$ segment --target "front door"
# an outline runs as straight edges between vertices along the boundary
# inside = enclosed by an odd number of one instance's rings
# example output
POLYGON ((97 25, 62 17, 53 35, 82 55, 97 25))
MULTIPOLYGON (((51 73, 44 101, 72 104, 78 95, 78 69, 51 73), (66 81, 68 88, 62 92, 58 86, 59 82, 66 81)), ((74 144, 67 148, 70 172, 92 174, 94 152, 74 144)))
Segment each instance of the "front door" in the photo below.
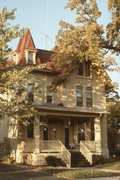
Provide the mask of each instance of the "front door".
POLYGON ((65 128, 65 147, 68 148, 69 148, 69 128, 65 128))
POLYGON ((48 140, 48 128, 44 128, 43 133, 43 140, 48 140))

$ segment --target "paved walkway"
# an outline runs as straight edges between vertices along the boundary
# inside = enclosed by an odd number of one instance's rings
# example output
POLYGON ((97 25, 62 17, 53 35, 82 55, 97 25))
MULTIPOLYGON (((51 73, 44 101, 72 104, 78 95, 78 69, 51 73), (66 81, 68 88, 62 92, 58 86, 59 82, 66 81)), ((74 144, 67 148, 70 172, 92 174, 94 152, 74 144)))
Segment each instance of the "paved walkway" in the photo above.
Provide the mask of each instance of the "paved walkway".
MULTIPOLYGON (((120 176, 115 176, 117 177, 113 176, 115 177, 111 177, 99 178, 93 178, 83 179, 79 179, 82 180, 120 180, 120 176)), ((77 180, 79 180, 78 178, 77 180)))

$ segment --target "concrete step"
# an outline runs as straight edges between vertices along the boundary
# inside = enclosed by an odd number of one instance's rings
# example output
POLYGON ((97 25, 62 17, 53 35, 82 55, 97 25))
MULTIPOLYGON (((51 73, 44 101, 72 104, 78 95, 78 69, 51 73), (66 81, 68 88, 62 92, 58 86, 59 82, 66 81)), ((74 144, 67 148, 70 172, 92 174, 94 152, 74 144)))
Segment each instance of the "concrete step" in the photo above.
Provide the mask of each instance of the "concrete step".
POLYGON ((79 152, 71 152, 71 166, 74 167, 89 167, 90 165, 90 164, 83 155, 79 152))

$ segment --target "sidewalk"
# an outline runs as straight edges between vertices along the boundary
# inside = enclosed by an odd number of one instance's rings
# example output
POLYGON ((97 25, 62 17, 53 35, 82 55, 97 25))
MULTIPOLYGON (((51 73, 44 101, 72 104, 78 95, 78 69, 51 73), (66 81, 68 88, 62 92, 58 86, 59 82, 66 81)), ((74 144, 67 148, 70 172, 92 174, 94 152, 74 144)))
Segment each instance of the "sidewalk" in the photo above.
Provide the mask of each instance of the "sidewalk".
MULTIPOLYGON (((37 166, 21 165, 17 164, 11 165, 13 164, 9 165, 11 164, 1 164, 0 169, 0 176, 3 176, 5 174, 14 176, 16 174, 20 174, 18 175, 24 174, 25 176, 25 173, 29 174, 31 173, 35 175, 35 174, 39 175, 43 174, 41 175, 48 176, 44 174, 45 173, 40 172, 41 168, 42 168, 44 167, 37 166)), ((69 168, 72 169, 82 169, 80 170, 86 169, 97 170, 101 171, 101 175, 102 173, 102 171, 117 173, 119 173, 120 175, 120 170, 111 170, 99 168, 91 167, 82 167, 78 168, 69 168)), ((75 179, 78 180, 120 180, 120 176, 118 175, 119 176, 109 177, 93 178, 75 179)), ((52 176, 51 175, 51 180, 55 179, 59 179, 59 178, 52 176)), ((51 168, 50 166, 49 168, 51 168)), ((58 168, 60 168, 59 166, 58 168)), ((46 176, 45 178, 47 178, 46 176)), ((62 179, 61 177, 60 179, 62 179)), ((56 168, 57 170, 57 167, 56 168)), ((61 168, 62 170, 62 167, 61 168)))
POLYGON ((105 177, 101 178, 94 178, 82 179, 76 179, 79 180, 120 180, 120 176, 115 176, 113 177, 107 177, 103 178, 105 177))

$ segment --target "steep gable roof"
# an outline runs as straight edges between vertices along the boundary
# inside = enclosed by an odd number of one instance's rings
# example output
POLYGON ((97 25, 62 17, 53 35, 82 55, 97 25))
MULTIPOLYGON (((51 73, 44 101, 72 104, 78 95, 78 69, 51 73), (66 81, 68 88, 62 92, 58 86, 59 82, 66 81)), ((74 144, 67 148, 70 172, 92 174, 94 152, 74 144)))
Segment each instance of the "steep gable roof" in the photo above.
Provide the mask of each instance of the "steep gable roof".
POLYGON ((35 50, 36 49, 35 46, 31 33, 29 29, 27 29, 27 30, 24 34, 22 38, 21 37, 18 43, 18 45, 15 51, 19 52, 24 50, 27 49, 35 50))
MULTIPOLYGON (((30 50, 35 52, 36 53, 35 64, 37 65, 45 63, 46 65, 46 69, 47 69, 51 71, 55 71, 55 63, 51 61, 52 57, 52 54, 55 52, 46 50, 38 49, 36 48, 30 31, 28 28, 27 30, 24 34, 23 37, 20 38, 16 49, 13 54, 13 55, 17 53, 18 54, 18 58, 16 64, 19 65, 26 65, 27 62, 25 52, 26 50, 30 50)), ((10 63, 11 65, 11 62, 10 63)))
POLYGON ((24 33, 23 37, 21 37, 19 41, 16 49, 16 50, 14 51, 19 53, 18 63, 16 64, 25 64, 26 63, 25 54, 25 50, 28 49, 32 50, 36 50, 36 48, 32 37, 31 33, 29 29, 26 29, 28 30, 24 33))

